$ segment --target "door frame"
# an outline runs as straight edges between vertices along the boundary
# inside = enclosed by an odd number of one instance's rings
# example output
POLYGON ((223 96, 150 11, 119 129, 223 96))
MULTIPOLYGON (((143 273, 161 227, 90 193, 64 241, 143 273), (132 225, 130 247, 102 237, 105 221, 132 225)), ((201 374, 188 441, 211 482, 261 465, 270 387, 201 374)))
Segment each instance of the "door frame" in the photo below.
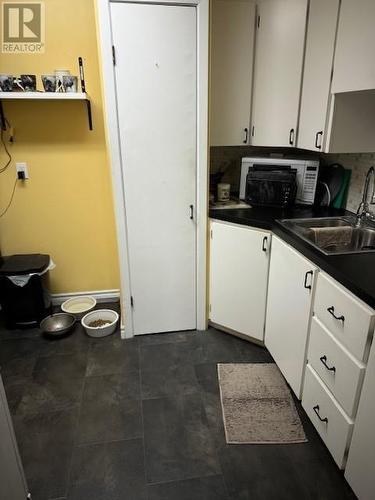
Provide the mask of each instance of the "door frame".
POLYGON ((197 329, 204 330, 207 326, 207 220, 208 198, 208 159, 209 155, 208 140, 209 73, 209 0, 95 0, 99 56, 101 72, 102 91, 106 138, 111 166, 119 261, 121 296, 120 300, 122 313, 121 337, 126 338, 134 337, 133 316, 131 301, 131 291, 129 253, 129 247, 125 206, 126 193, 119 133, 119 126, 117 105, 115 71, 112 50, 112 37, 110 3, 133 3, 187 6, 195 7, 197 12, 197 145, 196 226, 196 319, 197 329))

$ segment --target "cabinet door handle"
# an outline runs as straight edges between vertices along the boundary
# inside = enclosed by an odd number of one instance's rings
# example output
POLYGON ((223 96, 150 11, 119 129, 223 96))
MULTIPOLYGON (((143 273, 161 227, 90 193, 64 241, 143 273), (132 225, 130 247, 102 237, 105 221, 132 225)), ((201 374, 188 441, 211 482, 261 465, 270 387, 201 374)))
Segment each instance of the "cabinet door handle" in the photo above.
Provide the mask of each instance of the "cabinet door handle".
POLYGON ((263 252, 267 252, 267 248, 268 238, 266 235, 263 239, 262 246, 262 250, 263 252))
POLYGON ((320 360, 325 367, 328 371, 334 371, 332 372, 336 373, 336 369, 335 366, 329 367, 327 363, 327 356, 325 355, 321 357, 320 356, 320 360))
POLYGON ((320 131, 316 133, 315 142, 315 148, 320 149, 322 148, 322 142, 323 141, 319 142, 319 136, 323 137, 323 131, 320 131))
POLYGON ((309 271, 305 273, 304 286, 305 289, 309 289, 310 291, 312 288, 312 284, 311 286, 312 281, 312 278, 310 283, 311 284, 307 284, 307 282, 309 275, 311 275, 311 279, 313 276, 313 271, 309 271))
POLYGON ((292 128, 291 130, 290 128, 289 139, 289 144, 292 145, 294 144, 294 128, 292 128))
POLYGON ((316 414, 321 422, 326 422, 324 423, 328 424, 328 418, 326 417, 322 418, 320 415, 319 411, 320 411, 319 405, 317 405, 313 407, 313 410, 316 414))
POLYGON ((245 139, 243 141, 244 144, 247 144, 248 140, 248 137, 249 129, 247 128, 244 129, 245 135, 245 139))
POLYGON ((194 218, 194 206, 192 205, 190 205, 190 219, 193 220, 194 218))
POLYGON ((343 324, 345 321, 345 317, 344 315, 338 316, 335 313, 335 311, 334 306, 331 306, 327 308, 327 310, 336 320, 341 321, 342 321, 343 324))

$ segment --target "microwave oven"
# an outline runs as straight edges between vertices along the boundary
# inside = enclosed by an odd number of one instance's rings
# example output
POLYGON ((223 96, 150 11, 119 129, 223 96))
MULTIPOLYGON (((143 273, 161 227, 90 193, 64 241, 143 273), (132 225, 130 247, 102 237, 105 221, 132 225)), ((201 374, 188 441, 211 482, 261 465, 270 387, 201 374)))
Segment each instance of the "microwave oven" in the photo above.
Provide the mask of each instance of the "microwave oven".
POLYGON ((249 169, 256 167, 279 167, 281 169, 289 167, 296 172, 297 189, 296 193, 295 204, 312 205, 314 202, 316 189, 319 170, 319 161, 313 160, 290 159, 246 157, 242 159, 240 185, 240 199, 246 202, 246 194, 247 178, 249 169))

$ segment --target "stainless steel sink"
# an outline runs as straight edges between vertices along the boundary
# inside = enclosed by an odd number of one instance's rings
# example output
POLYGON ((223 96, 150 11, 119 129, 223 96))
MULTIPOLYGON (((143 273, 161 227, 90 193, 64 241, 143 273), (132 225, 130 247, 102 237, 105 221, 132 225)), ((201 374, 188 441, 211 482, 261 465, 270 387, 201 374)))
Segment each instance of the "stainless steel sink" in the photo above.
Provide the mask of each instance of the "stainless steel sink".
POLYGON ((366 253, 375 252, 375 226, 371 225, 366 222, 357 227, 356 222, 356 217, 334 217, 310 219, 286 219, 278 221, 281 225, 301 238, 322 252, 327 255, 336 255, 354 253, 366 253))

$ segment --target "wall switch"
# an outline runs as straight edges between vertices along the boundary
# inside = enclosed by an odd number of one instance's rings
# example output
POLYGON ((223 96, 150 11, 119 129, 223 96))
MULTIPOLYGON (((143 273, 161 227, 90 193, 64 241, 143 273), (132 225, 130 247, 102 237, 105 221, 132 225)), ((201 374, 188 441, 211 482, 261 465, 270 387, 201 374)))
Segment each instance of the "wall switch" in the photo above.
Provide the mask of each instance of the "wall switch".
POLYGON ((26 162, 18 162, 20 163, 16 163, 16 169, 18 178, 23 180, 28 179, 29 179, 29 176, 27 164, 26 162))

